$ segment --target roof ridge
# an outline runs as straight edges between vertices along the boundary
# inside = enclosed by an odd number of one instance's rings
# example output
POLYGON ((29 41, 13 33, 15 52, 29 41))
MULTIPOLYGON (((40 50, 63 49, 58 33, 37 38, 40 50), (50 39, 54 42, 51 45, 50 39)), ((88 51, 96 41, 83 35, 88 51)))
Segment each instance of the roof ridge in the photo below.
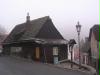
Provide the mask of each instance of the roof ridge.
POLYGON ((92 30, 94 27, 99 27, 100 25, 100 24, 94 24, 96 25, 92 26, 92 30))
POLYGON ((47 18, 51 18, 48 16, 43 16, 45 17, 41 17, 31 20, 30 21, 30 22, 41 19, 45 18, 49 19, 47 18))
MULTIPOLYGON (((31 20, 30 21, 30 22, 41 19, 45 18, 50 19, 50 16, 43 16, 45 17, 41 17, 31 20)), ((27 23, 28 22, 24 22, 22 23, 16 24, 16 26, 14 27, 22 25, 27 23)))

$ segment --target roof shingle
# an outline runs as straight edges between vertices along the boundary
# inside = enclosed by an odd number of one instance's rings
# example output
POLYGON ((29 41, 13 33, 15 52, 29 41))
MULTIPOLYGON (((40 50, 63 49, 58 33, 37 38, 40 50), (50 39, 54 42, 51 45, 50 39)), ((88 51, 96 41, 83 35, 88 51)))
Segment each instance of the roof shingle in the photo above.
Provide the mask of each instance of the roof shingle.
MULTIPOLYGON (((5 44, 9 43, 8 44, 10 43, 17 42, 21 41, 19 42, 23 41, 30 40, 34 41, 32 39, 36 40, 36 39, 40 38, 38 37, 37 36, 41 30, 42 28, 48 20, 51 20, 49 16, 45 16, 45 17, 40 18, 30 21, 28 21, 28 22, 17 25, 12 31, 3 43, 5 44)), ((57 35, 61 37, 62 38, 58 40, 64 40, 60 34, 60 32, 59 34, 57 30, 56 29, 56 33, 60 35, 57 35)), ((48 28, 50 26, 48 23, 48 28)), ((54 30, 53 28, 52 30, 54 30)), ((43 39, 42 37, 41 39, 43 39)))

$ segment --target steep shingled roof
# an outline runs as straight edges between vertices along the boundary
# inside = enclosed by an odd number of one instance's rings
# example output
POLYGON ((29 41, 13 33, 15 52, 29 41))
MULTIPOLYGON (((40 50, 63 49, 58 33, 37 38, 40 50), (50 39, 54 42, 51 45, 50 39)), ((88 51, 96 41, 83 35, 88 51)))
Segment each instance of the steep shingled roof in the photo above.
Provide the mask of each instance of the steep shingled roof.
POLYGON ((99 41, 100 41, 99 36, 99 29, 100 25, 98 24, 96 25, 95 25, 90 29, 89 40, 91 39, 92 31, 94 33, 95 37, 96 40, 99 41))
MULTIPOLYGON (((19 42, 20 40, 20 42, 24 40, 33 40, 34 38, 34 40, 38 39, 37 34, 38 36, 38 34, 41 30, 42 28, 48 20, 52 20, 50 18, 49 16, 44 16, 46 17, 39 18, 28 22, 17 25, 12 31, 9 35, 4 42, 4 43, 8 43, 19 42), (36 38, 37 39, 35 39, 35 38, 36 38)), ((60 33, 56 30, 58 36, 62 37, 61 38, 60 41, 61 39, 64 40, 60 33)), ((55 27, 52 29, 57 29, 55 27)), ((49 24, 48 27, 50 26, 49 24)), ((53 21, 49 21, 51 22, 53 21)))

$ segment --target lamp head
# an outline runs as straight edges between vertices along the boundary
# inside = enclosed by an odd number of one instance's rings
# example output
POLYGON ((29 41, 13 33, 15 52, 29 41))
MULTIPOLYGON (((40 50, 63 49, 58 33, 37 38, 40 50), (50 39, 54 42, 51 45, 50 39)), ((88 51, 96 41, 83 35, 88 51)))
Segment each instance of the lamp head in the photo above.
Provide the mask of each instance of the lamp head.
POLYGON ((76 27, 78 34, 81 30, 81 26, 79 22, 79 20, 76 26, 76 27))

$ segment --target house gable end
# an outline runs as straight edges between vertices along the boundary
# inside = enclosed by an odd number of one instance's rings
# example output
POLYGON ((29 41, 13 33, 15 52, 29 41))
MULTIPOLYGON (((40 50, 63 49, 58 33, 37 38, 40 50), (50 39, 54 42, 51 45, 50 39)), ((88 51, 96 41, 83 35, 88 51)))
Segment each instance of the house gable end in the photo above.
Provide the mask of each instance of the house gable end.
POLYGON ((97 41, 95 37, 95 34, 93 32, 92 30, 91 35, 91 43, 92 41, 94 45, 94 42, 98 42, 97 41))
POLYGON ((91 47, 92 57, 96 58, 97 56, 98 51, 97 50, 97 41, 95 37, 95 35, 92 30, 91 35, 91 47))
POLYGON ((50 39, 64 39, 60 33, 58 31, 51 20, 52 19, 48 19, 45 23, 44 25, 36 36, 36 38, 50 39))

